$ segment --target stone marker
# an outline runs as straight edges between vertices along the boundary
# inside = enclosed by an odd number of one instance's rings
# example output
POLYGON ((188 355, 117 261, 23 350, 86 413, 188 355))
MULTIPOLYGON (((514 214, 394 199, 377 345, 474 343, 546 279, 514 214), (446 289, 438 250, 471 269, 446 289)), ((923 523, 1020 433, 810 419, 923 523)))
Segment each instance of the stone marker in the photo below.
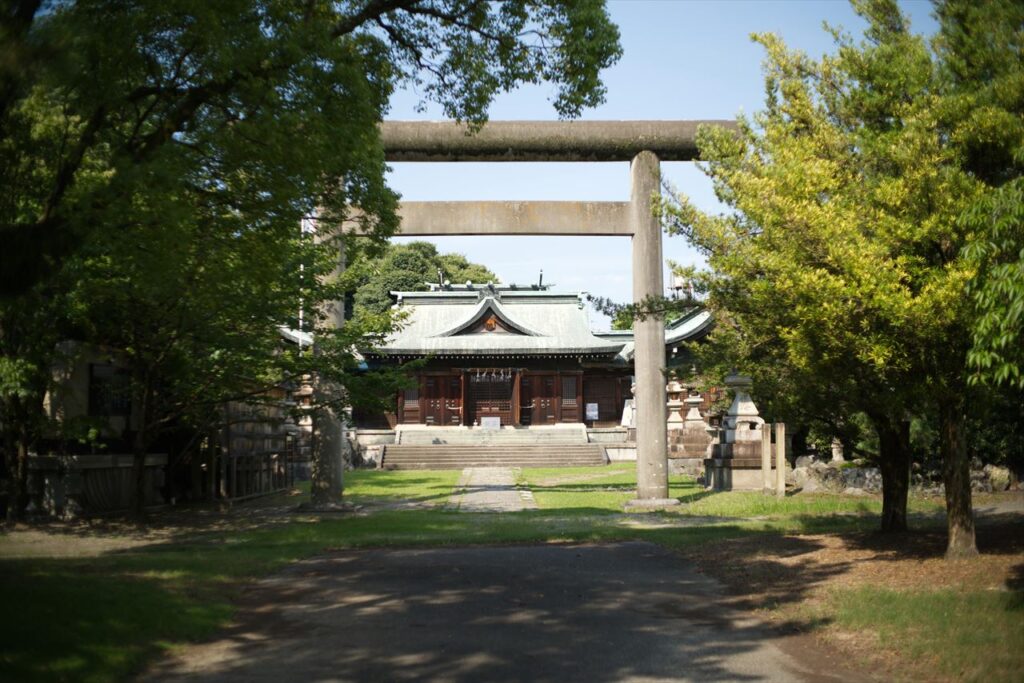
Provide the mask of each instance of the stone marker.
POLYGON ((784 423, 775 423, 775 430, 776 478, 776 495, 784 498, 786 490, 785 486, 786 470, 785 448, 786 444, 784 423))
POLYGON ((762 427, 761 434, 762 438, 761 447, 762 490, 765 494, 774 491, 774 485, 772 480, 771 433, 767 424, 762 427))

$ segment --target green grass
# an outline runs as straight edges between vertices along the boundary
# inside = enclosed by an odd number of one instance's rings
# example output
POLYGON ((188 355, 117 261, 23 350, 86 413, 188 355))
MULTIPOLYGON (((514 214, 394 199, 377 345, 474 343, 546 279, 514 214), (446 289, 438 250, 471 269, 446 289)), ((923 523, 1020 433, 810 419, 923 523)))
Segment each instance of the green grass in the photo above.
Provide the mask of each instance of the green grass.
POLYGON ((853 630, 863 630, 875 634, 879 647, 897 651, 910 670, 904 672, 926 677, 935 670, 950 679, 991 683, 1019 681, 1024 663, 1024 593, 1005 591, 896 591, 878 587, 835 590, 830 596, 828 610, 838 626, 853 630))
MULTIPOLYGON (((621 513, 626 502, 636 497, 636 464, 628 461, 601 467, 555 468, 526 468, 520 472, 518 484, 531 489, 539 509, 594 514, 621 513)), ((669 480, 671 497, 681 497, 698 487, 692 478, 671 476, 669 480)))
MULTIPOLYGON (((672 514, 736 518, 756 517, 824 516, 857 514, 878 515, 881 511, 881 498, 874 496, 860 498, 830 494, 804 494, 779 498, 757 492, 707 492, 691 478, 684 476, 669 476, 669 496, 677 498, 684 504, 672 514)), ((598 468, 590 467, 555 469, 523 469, 519 477, 519 484, 531 489, 539 507, 544 510, 581 511, 596 513, 621 512, 626 502, 636 496, 636 463, 624 462, 598 468)), ((912 498, 909 507, 912 512, 939 512, 944 508, 938 500, 912 498)))
MULTIPOLYGON (((781 498, 756 492, 729 491, 725 492, 709 492, 698 490, 685 494, 681 499, 686 505, 685 513, 697 515, 737 517, 781 517, 795 515, 844 515, 848 514, 879 515, 882 507, 880 496, 853 497, 834 494, 807 494, 791 495, 781 498)), ((911 498, 908 507, 909 511, 923 513, 943 511, 943 506, 935 499, 911 498)))
POLYGON ((426 505, 446 505, 461 473, 457 470, 437 471, 416 470, 412 471, 355 470, 346 473, 345 482, 345 497, 354 504, 381 503, 408 503, 413 502, 426 505))

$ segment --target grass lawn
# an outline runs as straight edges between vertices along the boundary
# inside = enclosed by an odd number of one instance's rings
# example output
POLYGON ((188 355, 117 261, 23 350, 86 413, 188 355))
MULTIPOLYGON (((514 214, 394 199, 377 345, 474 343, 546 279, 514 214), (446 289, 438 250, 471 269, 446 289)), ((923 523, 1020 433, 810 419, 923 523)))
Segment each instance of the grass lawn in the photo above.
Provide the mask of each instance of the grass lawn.
MULTIPOLYGON (((158 652, 210 635, 230 620, 233 600, 251 579, 270 573, 292 561, 334 549, 362 547, 577 541, 648 540, 689 554, 720 547, 718 563, 734 548, 749 547, 747 553, 735 556, 729 566, 758 561, 756 549, 812 534, 862 535, 875 527, 876 501, 830 497, 779 501, 756 494, 707 494, 686 478, 672 480, 672 494, 685 501, 678 512, 637 515, 616 514, 632 495, 633 466, 627 463, 603 468, 523 470, 519 484, 531 486, 541 509, 507 514, 473 514, 442 510, 458 478, 458 472, 360 471, 347 474, 346 498, 367 505, 363 514, 322 517, 281 514, 281 503, 294 504, 300 499, 251 502, 223 515, 173 513, 153 519, 154 525, 139 529, 115 522, 73 526, 58 524, 0 534, 0 602, 9 618, 0 620, 0 681, 106 681, 127 679, 158 652), (96 545, 97 538, 130 539, 118 547, 96 545), (389 509, 394 503, 417 502, 416 509, 389 509), (713 522, 697 515, 723 518, 713 522)), ((990 634, 1022 632, 1020 592, 989 593, 987 601, 959 603, 968 594, 947 586, 953 594, 945 610, 973 612, 961 621, 967 630, 935 631, 935 638, 976 648, 974 630, 984 628, 990 634)), ((867 589, 867 584, 820 594, 812 608, 861 632, 860 618, 885 624, 890 612, 903 610, 899 602, 883 595, 865 611, 851 609, 863 600, 845 598, 842 591, 867 589)), ((1024 646, 992 656, 1021 668, 1024 646)), ((887 634, 886 640, 914 652, 915 644, 887 634)), ((892 628, 903 634, 908 628, 896 620, 892 628)), ((772 580, 789 576, 784 570, 772 574, 772 580)))
MULTIPOLYGON (((583 513, 621 513, 626 502, 636 496, 636 463, 624 462, 601 467, 555 468, 525 468, 519 472, 518 484, 532 490, 539 509, 583 513)), ((697 484, 691 478, 672 476, 670 480, 670 496, 679 497, 697 489, 697 484)))
POLYGON ((407 471, 367 470, 356 470, 345 473, 345 497, 354 504, 381 503, 415 503, 423 505, 446 505, 461 473, 457 470, 433 471, 417 470, 407 471))
MULTIPOLYGON (((686 475, 671 475, 669 479, 669 495, 683 503, 673 514, 719 517, 756 517, 785 518, 794 516, 877 515, 881 512, 881 496, 852 497, 833 494, 813 494, 789 495, 782 499, 756 492, 708 492, 686 475)), ((532 490, 540 509, 600 513, 622 512, 624 504, 636 495, 636 465, 631 462, 621 462, 602 467, 556 468, 547 469, 533 468, 522 469, 518 484, 532 490)), ((911 498, 910 512, 935 513, 944 509, 940 499, 911 498)))
POLYGON ((836 589, 828 596, 823 613, 833 618, 837 626, 848 632, 869 634, 869 645, 888 651, 892 659, 906 660, 907 665, 894 667, 894 678, 929 678, 964 681, 1013 683, 1021 680, 1024 645, 1024 596, 1020 591, 955 589, 898 591, 876 586, 867 586, 853 589, 836 589))

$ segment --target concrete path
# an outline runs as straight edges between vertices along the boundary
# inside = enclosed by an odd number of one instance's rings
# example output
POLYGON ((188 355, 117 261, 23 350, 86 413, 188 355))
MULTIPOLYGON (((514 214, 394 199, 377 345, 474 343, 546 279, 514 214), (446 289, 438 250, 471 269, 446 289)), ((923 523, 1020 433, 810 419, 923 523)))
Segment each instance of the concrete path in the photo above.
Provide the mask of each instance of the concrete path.
POLYGON ((865 681, 864 675, 846 670, 809 637, 781 634, 730 606, 714 581, 692 570, 676 556, 654 544, 634 542, 610 545, 569 545, 349 551, 296 563, 283 572, 256 584, 243 601, 234 626, 208 643, 189 646, 142 674, 140 680, 170 682, 387 681, 590 682, 715 681, 865 681))
POLYGON ((469 512, 511 512, 537 508, 531 491, 517 489, 515 473, 511 467, 479 467, 463 469, 459 482, 451 498, 450 507, 469 512))

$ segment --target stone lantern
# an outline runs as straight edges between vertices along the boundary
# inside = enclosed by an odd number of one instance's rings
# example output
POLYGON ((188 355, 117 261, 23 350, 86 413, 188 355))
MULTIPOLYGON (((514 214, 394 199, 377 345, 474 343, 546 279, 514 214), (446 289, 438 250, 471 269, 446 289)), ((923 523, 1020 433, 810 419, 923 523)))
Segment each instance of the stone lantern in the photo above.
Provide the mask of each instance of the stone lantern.
POLYGON ((671 381, 667 386, 668 399, 667 404, 668 411, 667 426, 669 431, 681 429, 684 421, 682 410, 684 406, 684 402, 680 398, 684 391, 684 387, 677 381, 671 381))
POLYGON ((765 424, 750 396, 752 381, 750 377, 733 372, 724 379, 725 385, 734 391, 734 399, 723 420, 719 443, 714 445, 711 457, 704 461, 708 487, 721 490, 762 490, 763 482, 761 454, 762 450, 762 434, 765 424))

